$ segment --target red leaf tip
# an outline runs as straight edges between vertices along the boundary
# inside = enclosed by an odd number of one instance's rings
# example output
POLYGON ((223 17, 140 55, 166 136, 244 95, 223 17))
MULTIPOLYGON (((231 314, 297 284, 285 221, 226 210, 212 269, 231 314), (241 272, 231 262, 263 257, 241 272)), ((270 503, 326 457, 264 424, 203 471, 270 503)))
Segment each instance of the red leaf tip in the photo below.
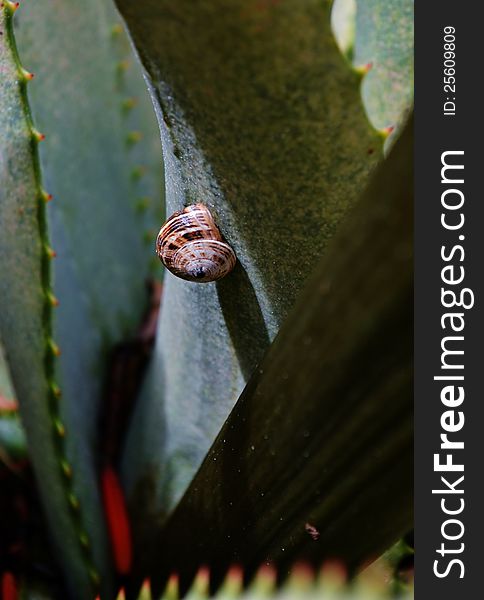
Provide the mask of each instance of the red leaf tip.
POLYGON ((302 562, 299 562, 294 565, 292 569, 292 575, 295 579, 307 581, 312 582, 314 578, 314 571, 310 564, 302 562))
POLYGON ((25 69, 21 69, 21 74, 24 80, 26 81, 30 81, 35 77, 34 73, 30 72, 29 71, 25 69))
POLYGON ((5 600, 18 600, 18 593, 17 584, 14 575, 10 572, 7 571, 2 574, 1 583, 1 597, 5 600))
POLYGON ((108 466, 103 471, 101 475, 101 483, 104 507, 116 568, 119 574, 125 575, 129 573, 131 569, 132 559, 132 553, 131 530, 123 492, 117 475, 112 467, 108 466))

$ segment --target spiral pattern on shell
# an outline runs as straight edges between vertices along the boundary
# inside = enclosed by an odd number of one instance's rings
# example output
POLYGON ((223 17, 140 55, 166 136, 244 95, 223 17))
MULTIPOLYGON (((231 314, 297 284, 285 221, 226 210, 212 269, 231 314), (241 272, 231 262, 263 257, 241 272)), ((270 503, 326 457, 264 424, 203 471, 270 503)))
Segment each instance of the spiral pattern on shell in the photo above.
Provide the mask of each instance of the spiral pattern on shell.
POLYGON ((204 283, 217 280, 227 275, 234 267, 236 263, 236 257, 234 251, 224 240, 208 208, 201 204, 196 204, 187 207, 171 216, 161 228, 156 241, 156 253, 167 269, 176 276, 189 281, 204 283))

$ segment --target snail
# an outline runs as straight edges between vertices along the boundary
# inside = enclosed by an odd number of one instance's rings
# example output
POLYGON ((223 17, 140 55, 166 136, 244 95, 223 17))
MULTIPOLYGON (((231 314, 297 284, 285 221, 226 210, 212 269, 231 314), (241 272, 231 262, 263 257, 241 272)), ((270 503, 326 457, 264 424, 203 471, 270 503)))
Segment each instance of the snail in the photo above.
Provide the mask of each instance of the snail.
POLYGON ((234 251, 224 240, 208 208, 201 204, 195 204, 173 214, 161 228, 156 241, 156 252, 161 261, 170 272, 185 280, 202 283, 218 280, 231 272, 237 260, 234 251))

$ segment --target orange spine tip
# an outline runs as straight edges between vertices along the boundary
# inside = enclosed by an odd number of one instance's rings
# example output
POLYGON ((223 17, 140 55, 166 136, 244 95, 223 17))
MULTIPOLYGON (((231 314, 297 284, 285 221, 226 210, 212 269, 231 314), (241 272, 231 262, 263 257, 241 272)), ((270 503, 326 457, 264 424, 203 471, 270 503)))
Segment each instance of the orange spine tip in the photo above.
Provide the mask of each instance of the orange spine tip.
POLYGON ((55 419, 54 422, 54 427, 55 431, 59 437, 63 438, 65 435, 65 428, 63 424, 59 419, 55 419))
POLYGON ((19 596, 17 585, 15 578, 12 573, 8 572, 4 572, 2 576, 1 583, 1 597, 5 600, 18 600, 19 596))
POLYGON ((142 178, 146 171, 146 167, 145 167, 141 165, 140 166, 134 167, 131 172, 131 177, 134 181, 138 181, 142 178))
POLYGON ((147 197, 142 197, 137 200, 136 205, 136 210, 141 213, 146 211, 149 207, 151 203, 151 199, 147 197))
POLYGON ((111 33, 114 38, 122 33, 122 28, 121 24, 114 24, 111 29, 111 33))
POLYGON ((41 142, 45 140, 46 138, 45 134, 42 133, 35 129, 33 129, 32 132, 32 134, 34 138, 37 142, 41 142))
POLYGON ((195 577, 192 588, 192 592, 199 595, 208 595, 209 590, 210 574, 208 567, 202 566, 199 570, 195 577))
POLYGON ((42 191, 41 194, 41 199, 46 203, 50 202, 53 198, 52 194, 42 191))
POLYGON ((23 80, 26 82, 31 81, 34 77, 34 73, 32 73, 27 70, 22 68, 20 72, 23 80))
POLYGON ((120 61, 117 65, 117 71, 121 73, 127 71, 130 66, 130 62, 127 60, 122 60, 124 61, 120 61))
POLYGON ((51 386, 51 391, 54 396, 58 399, 61 397, 61 391, 58 385, 54 382, 52 382, 50 388, 51 386))
POLYGON ((46 252, 47 256, 51 259, 55 258, 57 256, 56 252, 51 248, 52 247, 46 246, 46 252))
POLYGON ((241 567, 237 565, 233 565, 228 571, 222 588, 222 592, 232 597, 241 593, 243 586, 243 571, 241 567))
POLYGON ((93 569, 90 569, 89 572, 89 576, 93 585, 96 586, 98 586, 100 582, 100 577, 97 571, 93 569))
POLYGON ((71 478, 72 476, 72 469, 68 462, 66 460, 62 460, 61 462, 61 466, 62 472, 67 478, 71 478))
POLYGON ((18 2, 13 2, 9 0, 4 0, 0 6, 2 8, 4 7, 12 14, 16 12, 20 5, 20 3, 18 2))
MULTIPOLYGON (((144 581, 139 594, 138 600, 152 600, 150 581, 147 579, 144 581)), ((166 596, 163 596, 164 600, 166 600, 166 596)), ((170 597, 172 599, 170 600, 174 600, 174 599, 170 597)))
POLYGON ((49 347, 54 355, 56 356, 60 356, 61 352, 60 349, 53 339, 49 339, 48 343, 49 347))
POLYGON ((164 592, 163 599, 170 600, 177 600, 179 597, 179 579, 177 574, 172 574, 169 578, 164 592))
POLYGON ((137 103, 137 99, 135 98, 127 98, 121 103, 122 110, 127 112, 131 110, 135 107, 137 103))
POLYGON ((389 126, 384 128, 380 131, 384 138, 390 137, 389 136, 395 129, 395 127, 393 126, 389 126))
POLYGON ((59 306, 59 301, 53 294, 49 292, 48 295, 49 302, 53 308, 59 306))
POLYGON ((276 581, 277 576, 275 568, 270 565, 263 565, 258 571, 255 577, 252 585, 254 589, 263 593, 268 593, 275 589, 276 581))
POLYGON ((312 584, 314 580, 314 572, 312 568, 309 564, 302 562, 295 564, 292 569, 291 574, 291 581, 299 586, 303 586, 312 584))
POLYGON ((71 492, 68 496, 68 500, 70 505, 72 509, 76 511, 79 510, 80 506, 80 504, 78 498, 72 493, 71 492))
POLYGON ((125 575, 129 573, 131 569, 132 559, 132 553, 131 530, 129 521, 123 492, 117 475, 111 467, 106 467, 101 474, 101 483, 103 500, 106 517, 116 568, 119 574, 125 575))
POLYGON ((355 66, 355 70, 359 75, 363 76, 367 74, 373 67, 373 62, 369 62, 364 65, 356 67, 355 66))
POLYGON ((242 581, 243 579, 243 570, 241 566, 239 565, 234 565, 232 566, 231 566, 227 573, 227 579, 232 580, 238 580, 242 581))
POLYGON ((141 132, 137 131, 131 131, 126 137, 126 143, 130 146, 135 144, 141 141, 142 137, 143 137, 141 132))
POLYGON ((340 561, 334 561, 328 560, 322 566, 319 575, 319 585, 324 588, 339 589, 344 587, 347 581, 348 575, 344 564, 340 561))

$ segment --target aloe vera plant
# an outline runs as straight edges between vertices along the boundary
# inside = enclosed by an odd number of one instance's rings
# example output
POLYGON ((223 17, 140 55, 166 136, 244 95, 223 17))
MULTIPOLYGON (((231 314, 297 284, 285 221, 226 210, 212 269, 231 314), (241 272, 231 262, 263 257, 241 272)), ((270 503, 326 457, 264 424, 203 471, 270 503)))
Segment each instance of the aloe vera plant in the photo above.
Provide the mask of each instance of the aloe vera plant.
MULTIPOLYGON (((335 557, 352 573, 381 554, 412 527, 411 292, 411 124, 400 125, 386 159, 382 147, 393 126, 404 123, 411 108, 412 3, 357 2, 331 19, 332 2, 185 0, 116 0, 120 16, 109 1, 42 0, 23 6, 5 0, 0 10, 0 398, 0 461, 8 476, 28 480, 31 467, 37 481, 27 503, 43 524, 35 528, 35 543, 20 567, 10 547, 2 548, 3 594, 20 592, 26 597, 116 598, 122 584, 128 597, 152 598, 205 597, 208 592, 205 564, 218 597, 364 597, 376 591, 365 584, 307 578, 291 566, 302 560, 313 568, 335 557), (158 318, 161 270, 152 248, 163 216, 197 202, 207 205, 238 259, 234 272, 218 282, 200 286, 165 274, 158 318), (266 562, 278 568, 280 582, 293 575, 279 591, 256 571, 266 562), (53 549, 39 569, 39 540, 53 549), (399 21, 398 37, 389 35, 389 20, 399 21), (390 72, 396 84, 385 87, 390 72), (237 564, 245 570, 245 588, 237 564)), ((384 598, 395 590, 388 585, 377 592, 384 598)))

